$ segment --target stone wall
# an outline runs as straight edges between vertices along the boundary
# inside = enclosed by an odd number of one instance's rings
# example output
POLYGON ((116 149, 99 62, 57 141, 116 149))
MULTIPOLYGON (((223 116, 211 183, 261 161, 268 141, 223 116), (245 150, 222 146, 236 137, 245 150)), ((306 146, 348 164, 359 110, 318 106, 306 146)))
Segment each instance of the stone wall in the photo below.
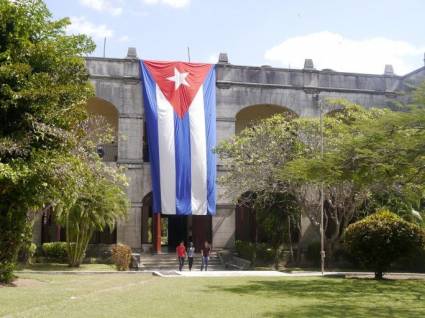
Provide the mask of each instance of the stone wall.
MULTIPOLYGON (((385 75, 359 74, 325 70, 321 71, 315 70, 312 60, 307 60, 304 69, 288 69, 282 68, 241 66, 229 64, 227 54, 220 54, 220 60, 216 67, 217 73, 217 141, 219 142, 234 135, 236 116, 242 109, 255 105, 272 105, 291 110, 299 116, 319 116, 318 100, 328 98, 344 98, 367 107, 388 107, 394 99, 402 99, 407 82, 416 84, 425 79, 425 67, 404 76, 395 76, 387 66, 385 75)), ((149 164, 143 162, 143 104, 140 79, 140 66, 134 49, 130 48, 128 56, 122 59, 100 58, 87 58, 87 67, 98 97, 112 103, 117 109, 119 114, 118 135, 118 156, 117 165, 126 167, 129 180, 128 193, 131 203, 128 219, 119 223, 117 235, 118 241, 126 243, 136 249, 141 248, 141 209, 143 197, 151 191, 151 185, 149 164)), ((224 196, 218 196, 217 216, 213 217, 213 243, 215 247, 232 247, 234 242, 235 216, 232 201, 224 196)), ((225 193, 224 189, 219 189, 218 193, 225 193)))

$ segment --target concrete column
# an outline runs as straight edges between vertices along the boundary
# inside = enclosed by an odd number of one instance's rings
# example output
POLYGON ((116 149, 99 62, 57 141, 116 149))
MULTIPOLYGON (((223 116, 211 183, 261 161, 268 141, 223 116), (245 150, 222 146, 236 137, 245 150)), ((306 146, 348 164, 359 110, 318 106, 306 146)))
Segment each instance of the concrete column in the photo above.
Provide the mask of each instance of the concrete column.
POLYGON ((216 215, 212 217, 212 240, 213 248, 219 248, 217 249, 226 248, 233 248, 235 240, 235 210, 233 206, 226 206, 224 207, 218 207, 216 215))
POLYGON ((120 116, 119 121, 119 132, 118 155, 118 161, 125 163, 142 163, 143 153, 143 147, 142 143, 143 137, 143 119, 139 118, 132 118, 120 116))
POLYGON ((161 253, 161 214, 159 213, 154 213, 153 216, 153 224, 154 228, 153 233, 153 247, 154 253, 158 253, 157 254, 161 253))
POLYGON ((130 246, 133 250, 138 251, 141 249, 141 206, 133 206, 129 210, 127 219, 119 221, 117 225, 117 243, 122 243, 130 246))

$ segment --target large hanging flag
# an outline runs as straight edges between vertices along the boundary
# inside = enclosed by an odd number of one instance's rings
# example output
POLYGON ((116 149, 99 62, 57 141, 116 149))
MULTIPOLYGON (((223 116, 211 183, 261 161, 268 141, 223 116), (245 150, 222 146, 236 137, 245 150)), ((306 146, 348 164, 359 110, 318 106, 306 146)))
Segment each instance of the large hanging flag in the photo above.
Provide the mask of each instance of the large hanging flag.
POLYGON ((216 196, 216 160, 213 151, 216 140, 216 116, 215 69, 214 65, 193 63, 148 61, 144 60, 141 64, 145 115, 149 148, 153 194, 153 213, 188 215, 200 215, 215 214, 216 196))

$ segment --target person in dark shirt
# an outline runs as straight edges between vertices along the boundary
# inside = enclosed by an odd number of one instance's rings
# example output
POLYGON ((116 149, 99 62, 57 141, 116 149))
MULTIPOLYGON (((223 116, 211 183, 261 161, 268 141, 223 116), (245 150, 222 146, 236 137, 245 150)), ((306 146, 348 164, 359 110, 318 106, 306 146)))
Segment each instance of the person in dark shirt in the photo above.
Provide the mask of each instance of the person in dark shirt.
POLYGON ((177 245, 176 251, 179 263, 179 271, 182 271, 182 267, 183 268, 186 255, 186 249, 182 240, 178 246, 177 245))
POLYGON ((202 258, 201 270, 202 272, 205 267, 205 271, 207 271, 209 258, 210 253, 211 249, 209 244, 206 240, 204 244, 204 245, 201 250, 202 258))

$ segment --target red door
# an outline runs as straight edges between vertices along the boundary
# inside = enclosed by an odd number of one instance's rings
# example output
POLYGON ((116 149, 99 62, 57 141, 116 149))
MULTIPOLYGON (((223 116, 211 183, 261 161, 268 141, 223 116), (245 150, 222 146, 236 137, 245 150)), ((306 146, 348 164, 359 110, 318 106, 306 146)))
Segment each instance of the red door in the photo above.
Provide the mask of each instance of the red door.
POLYGON ((200 252, 201 247, 203 246, 205 241, 208 241, 212 245, 212 217, 208 215, 204 216, 192 215, 192 238, 195 248, 195 252, 200 252))

